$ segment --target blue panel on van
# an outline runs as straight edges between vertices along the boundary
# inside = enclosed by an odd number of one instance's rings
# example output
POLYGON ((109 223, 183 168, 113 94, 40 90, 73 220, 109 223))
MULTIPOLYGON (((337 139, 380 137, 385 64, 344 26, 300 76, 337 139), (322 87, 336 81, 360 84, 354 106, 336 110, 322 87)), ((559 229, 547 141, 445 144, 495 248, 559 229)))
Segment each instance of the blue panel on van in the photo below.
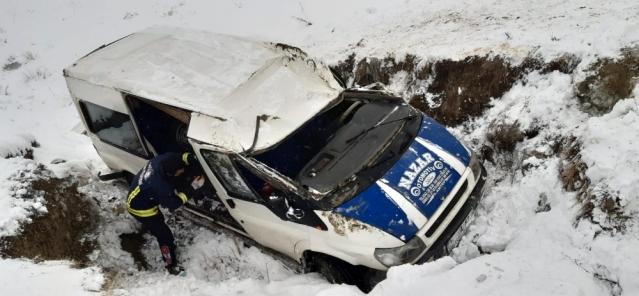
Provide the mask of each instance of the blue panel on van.
POLYGON ((406 215, 382 190, 377 184, 373 184, 354 198, 336 208, 334 211, 344 216, 361 221, 387 232, 403 241, 408 240, 413 237, 418 230, 418 228, 410 222, 406 215))
POLYGON ((437 145, 460 160, 466 165, 469 165, 471 156, 460 141, 459 141, 451 134, 447 131, 445 127, 433 119, 427 116, 423 116, 422 127, 419 136, 437 145))
MULTIPOLYGON (((414 141, 398 161, 381 179, 390 189, 398 192, 426 217, 430 219, 461 178, 460 174, 438 155, 417 141, 414 141)), ((336 208, 335 212, 351 218, 359 220, 383 230, 404 241, 409 240, 418 231, 417 227, 410 222, 406 214, 389 195, 382 190, 379 185, 373 184, 354 198, 336 208)), ((442 126, 430 118, 425 116, 418 136, 438 146, 443 150, 456 157, 466 166, 470 161, 470 155, 460 142, 442 126)))
POLYGON ((393 168, 384 175, 383 179, 390 187, 399 192, 425 216, 430 219, 437 210, 442 202, 452 190, 460 178, 460 174, 441 158, 436 154, 415 141, 393 167, 393 168))

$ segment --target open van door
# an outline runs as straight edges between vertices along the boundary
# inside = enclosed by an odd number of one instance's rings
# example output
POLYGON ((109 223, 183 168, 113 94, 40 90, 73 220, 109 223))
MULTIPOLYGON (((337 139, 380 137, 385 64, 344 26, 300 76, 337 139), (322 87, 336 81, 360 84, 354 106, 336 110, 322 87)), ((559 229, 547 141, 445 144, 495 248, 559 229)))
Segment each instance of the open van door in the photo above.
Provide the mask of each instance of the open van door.
POLYGON ((292 258, 298 257, 295 251, 295 244, 308 237, 309 233, 306 226, 283 220, 275 214, 267 205, 267 201, 260 195, 254 189, 246 180, 235 160, 235 154, 221 152, 214 146, 191 139, 193 133, 201 132, 209 124, 204 120, 198 120, 199 116, 192 116, 188 133, 189 141, 209 180, 212 184, 221 201, 226 207, 231 216, 240 224, 245 234, 259 243, 283 253, 292 258))

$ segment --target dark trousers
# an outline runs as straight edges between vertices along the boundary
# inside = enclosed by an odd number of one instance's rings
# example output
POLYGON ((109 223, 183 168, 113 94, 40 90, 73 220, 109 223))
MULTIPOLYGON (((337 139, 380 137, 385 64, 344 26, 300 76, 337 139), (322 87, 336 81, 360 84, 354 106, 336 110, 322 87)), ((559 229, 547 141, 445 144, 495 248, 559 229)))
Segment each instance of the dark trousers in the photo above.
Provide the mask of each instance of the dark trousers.
POLYGON ((144 228, 154 236, 155 236, 159 244, 163 259, 167 268, 175 266, 177 263, 177 258, 175 254, 175 250, 176 248, 173 235, 170 229, 165 222, 164 217, 160 211, 158 214, 150 217, 140 217, 133 215, 134 218, 143 224, 144 228))

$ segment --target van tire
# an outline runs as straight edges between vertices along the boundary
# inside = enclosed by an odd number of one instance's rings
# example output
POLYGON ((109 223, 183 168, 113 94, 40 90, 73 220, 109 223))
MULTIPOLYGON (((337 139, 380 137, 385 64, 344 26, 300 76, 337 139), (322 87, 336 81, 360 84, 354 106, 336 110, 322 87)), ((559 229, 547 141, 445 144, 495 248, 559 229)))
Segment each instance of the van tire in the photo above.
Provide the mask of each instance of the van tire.
POLYGON ((326 278, 330 283, 335 284, 341 284, 343 283, 353 285, 355 284, 355 280, 354 276, 352 272, 352 265, 331 256, 326 255, 322 254, 316 254, 313 259, 316 270, 326 278))
POLYGON ((329 283, 336 284, 343 284, 354 285, 364 292, 367 293, 373 288, 376 282, 370 282, 368 268, 363 266, 354 266, 340 259, 327 255, 318 253, 314 253, 311 259, 314 271, 316 271, 326 278, 329 283))

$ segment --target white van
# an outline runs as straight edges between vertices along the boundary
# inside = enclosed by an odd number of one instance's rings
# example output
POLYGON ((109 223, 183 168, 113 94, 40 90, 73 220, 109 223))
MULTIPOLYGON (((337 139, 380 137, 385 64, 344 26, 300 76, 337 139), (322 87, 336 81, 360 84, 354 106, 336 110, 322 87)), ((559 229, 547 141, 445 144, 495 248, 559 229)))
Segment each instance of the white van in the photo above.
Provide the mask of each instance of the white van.
POLYGON ((171 28, 151 28, 128 36, 97 49, 64 70, 69 90, 95 148, 106 164, 114 171, 135 174, 152 156, 166 152, 194 151, 207 176, 212 194, 205 200, 186 204, 189 210, 298 261, 308 270, 319 270, 336 282, 352 282, 356 268, 385 270, 394 265, 423 262, 443 255, 448 241, 474 208, 481 195, 486 172, 475 154, 448 132, 444 127, 398 98, 382 92, 344 88, 326 65, 310 58, 298 48, 225 35, 171 28))

